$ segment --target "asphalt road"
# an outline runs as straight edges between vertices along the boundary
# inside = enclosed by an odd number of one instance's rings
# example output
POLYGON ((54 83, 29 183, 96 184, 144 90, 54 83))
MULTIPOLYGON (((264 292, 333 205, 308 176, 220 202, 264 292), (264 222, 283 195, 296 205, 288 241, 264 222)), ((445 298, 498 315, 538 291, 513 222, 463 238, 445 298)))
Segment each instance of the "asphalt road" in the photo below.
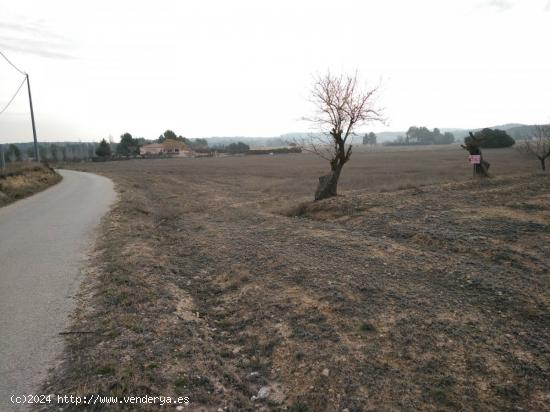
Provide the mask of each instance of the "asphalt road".
POLYGON ((68 315, 74 307, 74 296, 82 280, 81 269, 85 263, 86 254, 94 238, 94 230, 116 196, 110 179, 87 173, 60 170, 64 180, 47 190, 0 209, 0 411, 24 410, 21 406, 13 405, 10 400, 11 395, 36 394, 47 372, 63 349, 63 339, 59 333, 64 331, 68 324, 68 315))

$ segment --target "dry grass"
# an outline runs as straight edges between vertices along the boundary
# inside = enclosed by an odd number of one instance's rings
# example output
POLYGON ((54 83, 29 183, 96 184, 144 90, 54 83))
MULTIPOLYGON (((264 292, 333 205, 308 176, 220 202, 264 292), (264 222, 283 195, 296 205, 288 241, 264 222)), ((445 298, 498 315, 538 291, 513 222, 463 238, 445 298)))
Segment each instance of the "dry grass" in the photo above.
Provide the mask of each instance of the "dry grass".
POLYGON ((326 172, 326 165, 310 155, 300 155, 132 161, 85 165, 86 169, 114 178, 122 199, 105 219, 94 262, 72 328, 95 333, 68 336, 68 348, 62 365, 51 376, 47 392, 81 394, 153 394, 190 396, 194 410, 344 410, 545 410, 550 394, 550 271, 550 188, 547 175, 511 175, 532 171, 537 165, 525 163, 513 150, 486 151, 497 179, 472 182, 464 151, 453 149, 393 151, 357 153, 344 172, 341 197, 314 204, 309 203, 317 176, 326 172), (268 399, 253 400, 262 386, 271 388, 268 399), (296 205, 301 218, 282 215, 296 205))
POLYGON ((7 165, 5 172, 0 174, 0 207, 17 200, 31 195, 47 188, 61 180, 61 176, 52 169, 41 164, 31 163, 13 163, 7 165))

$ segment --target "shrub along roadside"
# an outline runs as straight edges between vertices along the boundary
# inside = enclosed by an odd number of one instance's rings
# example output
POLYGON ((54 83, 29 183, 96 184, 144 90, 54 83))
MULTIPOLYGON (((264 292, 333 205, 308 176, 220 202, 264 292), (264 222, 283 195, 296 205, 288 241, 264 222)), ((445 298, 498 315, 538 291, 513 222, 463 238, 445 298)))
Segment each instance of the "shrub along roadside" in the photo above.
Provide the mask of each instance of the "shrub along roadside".
POLYGON ((62 178, 60 175, 47 165, 32 163, 12 163, 7 166, 5 171, 0 174, 0 207, 29 196, 45 189, 59 182, 62 178))

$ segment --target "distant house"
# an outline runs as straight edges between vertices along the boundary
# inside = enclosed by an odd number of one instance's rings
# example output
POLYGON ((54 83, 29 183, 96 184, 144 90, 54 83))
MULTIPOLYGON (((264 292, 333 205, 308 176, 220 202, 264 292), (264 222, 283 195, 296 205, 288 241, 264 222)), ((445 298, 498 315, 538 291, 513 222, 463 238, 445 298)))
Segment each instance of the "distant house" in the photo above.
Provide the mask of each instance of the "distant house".
POLYGON ((163 149, 163 145, 159 143, 154 143, 156 144, 151 144, 145 145, 140 147, 140 154, 143 155, 157 155, 162 153, 163 149))
POLYGON ((140 154, 144 156, 162 155, 171 156, 189 157, 193 156, 193 152, 183 143, 179 141, 171 139, 166 139, 161 143, 157 143, 146 145, 140 147, 140 154))

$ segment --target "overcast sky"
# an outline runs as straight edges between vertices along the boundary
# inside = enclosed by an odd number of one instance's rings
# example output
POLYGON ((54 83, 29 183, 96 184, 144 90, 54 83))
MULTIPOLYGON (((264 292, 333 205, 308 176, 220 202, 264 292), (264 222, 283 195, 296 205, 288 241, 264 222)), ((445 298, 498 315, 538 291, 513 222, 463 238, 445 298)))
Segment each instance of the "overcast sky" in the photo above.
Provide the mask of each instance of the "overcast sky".
MULTIPOLYGON (((300 118, 314 112, 307 99, 314 73, 337 72, 357 72, 370 85, 382 82, 381 104, 385 107, 390 126, 368 125, 361 130, 403 130, 412 125, 432 127, 482 127, 510 122, 531 123, 550 122, 550 52, 550 2, 546 0, 474 0, 270 1, 163 1, 142 1, 0 0, 0 48, 15 64, 30 75, 39 140, 94 140, 127 132, 152 139, 168 128, 187 137, 229 136, 276 136, 282 133, 311 130, 300 118)), ((0 142, 32 140, 26 91, 20 94, 6 112, 0 115, 0 142)), ((19 86, 22 76, 0 60, 0 110, 19 86)))

